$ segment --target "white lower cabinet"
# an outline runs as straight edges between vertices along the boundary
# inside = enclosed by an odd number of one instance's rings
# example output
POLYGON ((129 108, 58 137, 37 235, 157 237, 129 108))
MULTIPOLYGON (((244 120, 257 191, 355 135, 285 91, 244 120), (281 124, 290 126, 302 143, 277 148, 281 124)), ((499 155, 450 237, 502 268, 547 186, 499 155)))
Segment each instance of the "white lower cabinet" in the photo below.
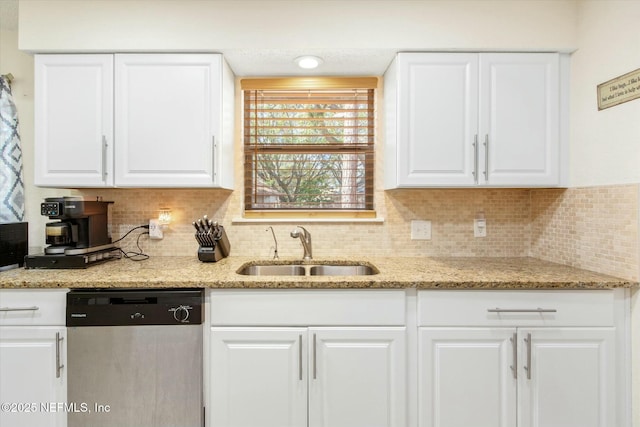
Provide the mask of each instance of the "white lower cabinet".
POLYGON ((66 380, 63 374, 61 355, 62 351, 61 344, 66 338, 65 327, 0 327, 0 399, 2 406, 0 413, 0 426, 27 427, 39 426, 58 427, 66 425, 66 414, 64 405, 66 401, 66 380))
POLYGON ((518 378, 518 426, 531 427, 561 426, 568 427, 601 427, 618 425, 615 413, 615 328, 541 328, 518 330, 519 349, 524 349, 519 356, 523 367, 527 367, 526 372, 520 370, 518 378))
POLYGON ((211 387, 210 425, 230 427, 250 426, 273 427, 298 426, 404 427, 405 349, 405 328, 364 327, 348 328, 337 327, 325 328, 244 328, 214 327, 211 331, 211 387))
POLYGON ((419 426, 424 427, 455 427, 459 426, 496 427, 508 427, 516 425, 516 403, 517 399, 516 382, 510 369, 512 358, 511 330, 503 329, 471 328, 419 328, 419 426))
POLYGON ((307 333, 305 328, 223 328, 211 328, 211 352, 210 356, 211 374, 211 394, 207 416, 210 426, 245 426, 282 427, 305 426, 307 419, 307 368, 306 364, 307 346, 307 333))
POLYGON ((405 328, 368 327, 370 328, 310 328, 309 393, 309 427, 383 427, 404 427, 405 380, 405 328))
POLYGON ((420 348, 420 427, 458 427, 474 425, 479 427, 518 426, 536 427, 557 426, 570 427, 613 426, 615 364, 614 359, 615 333, 613 328, 488 329, 484 328, 420 328, 419 336, 420 348))
POLYGON ((418 423, 420 427, 608 427, 621 425, 622 414, 616 414, 617 366, 623 356, 616 353, 616 328, 613 324, 613 300, 611 291, 550 292, 538 291, 497 292, 487 291, 424 293, 419 297, 418 362, 418 423), (465 312, 456 318, 450 314, 464 306, 465 312), (501 308, 491 304, 491 300, 500 302, 501 308), (591 320, 582 320, 585 314, 591 314, 591 320), (440 314, 430 310, 439 305, 440 314))
POLYGON ((64 295, 67 290, 34 290, 30 291, 14 290, 1 290, 0 295, 0 402, 2 406, 0 413, 0 426, 23 427, 45 426, 50 427, 66 427, 66 390, 67 386, 65 365, 66 357, 66 328, 64 324, 64 295))
POLYGON ((207 426, 214 427, 407 427, 406 392, 407 383, 406 362, 406 333, 403 291, 284 291, 270 290, 266 291, 219 291, 211 294, 211 310, 213 321, 209 337, 207 426), (363 326, 361 313, 367 305, 374 305, 388 302, 387 310, 367 313, 367 323, 377 326, 363 326), (281 326, 273 327, 274 319, 280 319, 281 326), (335 300, 332 311, 329 302, 335 300))

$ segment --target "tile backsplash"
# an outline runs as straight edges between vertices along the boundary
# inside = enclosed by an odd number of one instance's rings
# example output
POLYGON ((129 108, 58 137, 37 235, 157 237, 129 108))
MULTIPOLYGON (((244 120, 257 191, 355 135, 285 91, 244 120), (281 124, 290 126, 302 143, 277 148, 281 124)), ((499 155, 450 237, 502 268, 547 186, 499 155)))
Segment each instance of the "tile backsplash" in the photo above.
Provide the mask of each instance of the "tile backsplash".
MULTIPOLYGON (((450 190, 397 190, 379 193, 377 212, 385 220, 380 222, 303 223, 312 235, 314 256, 319 257, 363 255, 372 256, 526 256, 528 251, 529 195, 528 190, 496 190, 492 189, 450 190), (432 240, 410 240, 411 222, 415 219, 432 221, 432 240), (487 221, 487 238, 473 238, 473 220, 478 212, 483 212, 487 221)), ((104 200, 114 201, 111 211, 112 238, 118 238, 137 225, 147 224, 149 219, 157 217, 159 208, 167 206, 172 209, 173 221, 163 240, 150 240, 145 236, 139 240, 142 250, 153 256, 192 256, 197 249, 191 222, 205 214, 224 225, 231 243, 233 255, 268 257, 272 253, 273 237, 265 230, 270 224, 274 227, 281 257, 297 257, 302 255, 301 242, 290 237, 290 232, 298 221, 249 223, 233 221, 242 217, 239 197, 234 192, 214 189, 101 189, 97 190, 79 190, 80 194, 89 200, 99 196, 104 200)), ((133 232, 121 245, 130 249, 135 248, 137 232, 133 232)))
POLYGON ((562 189, 531 190, 531 242, 530 255, 536 258, 555 262, 634 280, 638 280, 639 261, 638 216, 640 186, 636 184, 562 189))
MULTIPOLYGON (((377 214, 385 221, 371 222, 312 222, 302 223, 312 234, 315 258, 338 256, 459 256, 514 257, 529 256, 638 280, 638 185, 613 186, 563 189, 420 189, 381 191, 377 193, 377 214), (411 240, 411 220, 429 220, 432 224, 432 240, 411 240), (473 237, 473 219, 480 214, 485 216, 487 225, 487 238, 473 237)), ((143 251, 152 256, 195 256, 197 247, 191 222, 205 214, 225 226, 231 243, 231 254, 268 259, 273 253, 273 239, 266 227, 273 226, 277 237, 280 256, 288 258, 302 257, 302 248, 299 240, 290 237, 289 233, 298 222, 241 222, 242 213, 239 192, 215 189, 102 189, 76 191, 89 200, 98 196, 115 202, 111 209, 112 238, 117 239, 135 226, 147 224, 149 219, 157 217, 159 208, 167 206, 172 209, 173 221, 162 240, 150 240, 144 235, 138 241, 143 251)), ((121 242, 123 248, 135 251, 137 231, 121 242)))

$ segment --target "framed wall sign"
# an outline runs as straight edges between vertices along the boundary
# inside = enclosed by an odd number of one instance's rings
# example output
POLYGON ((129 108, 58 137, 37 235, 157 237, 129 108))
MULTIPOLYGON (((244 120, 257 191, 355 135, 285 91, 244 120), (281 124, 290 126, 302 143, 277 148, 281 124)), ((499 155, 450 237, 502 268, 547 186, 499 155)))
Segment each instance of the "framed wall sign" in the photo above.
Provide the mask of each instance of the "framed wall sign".
POLYGON ((630 72, 598 85, 597 88, 598 106, 598 110, 602 110, 611 107, 639 98, 640 98, 640 68, 630 72))

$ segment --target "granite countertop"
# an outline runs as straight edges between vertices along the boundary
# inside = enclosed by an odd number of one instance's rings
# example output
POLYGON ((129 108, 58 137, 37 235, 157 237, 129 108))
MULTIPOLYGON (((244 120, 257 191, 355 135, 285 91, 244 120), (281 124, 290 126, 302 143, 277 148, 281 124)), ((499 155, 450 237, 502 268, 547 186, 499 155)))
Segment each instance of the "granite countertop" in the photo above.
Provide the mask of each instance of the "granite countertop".
POLYGON ((145 261, 133 261, 126 259, 111 261, 79 270, 66 270, 16 269, 0 272, 0 288, 177 288, 191 287, 216 288, 404 288, 431 289, 598 289, 639 286, 637 282, 627 280, 531 258, 424 258, 418 257, 346 258, 316 259, 306 264, 352 264, 358 262, 375 266, 380 274, 365 276, 248 276, 237 274, 237 270, 246 263, 291 263, 297 260, 273 260, 230 256, 216 263, 205 263, 198 261, 196 257, 153 257, 145 261))

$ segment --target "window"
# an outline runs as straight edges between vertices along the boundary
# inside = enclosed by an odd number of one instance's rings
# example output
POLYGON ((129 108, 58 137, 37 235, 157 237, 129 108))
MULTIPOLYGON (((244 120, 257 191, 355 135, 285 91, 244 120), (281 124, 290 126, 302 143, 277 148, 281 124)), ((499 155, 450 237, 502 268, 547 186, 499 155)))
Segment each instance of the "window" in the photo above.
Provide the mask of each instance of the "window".
POLYGON ((277 210, 318 210, 322 211, 373 210, 374 138, 374 106, 376 78, 289 78, 285 79, 243 79, 241 83, 244 101, 244 152, 245 212, 277 210))

